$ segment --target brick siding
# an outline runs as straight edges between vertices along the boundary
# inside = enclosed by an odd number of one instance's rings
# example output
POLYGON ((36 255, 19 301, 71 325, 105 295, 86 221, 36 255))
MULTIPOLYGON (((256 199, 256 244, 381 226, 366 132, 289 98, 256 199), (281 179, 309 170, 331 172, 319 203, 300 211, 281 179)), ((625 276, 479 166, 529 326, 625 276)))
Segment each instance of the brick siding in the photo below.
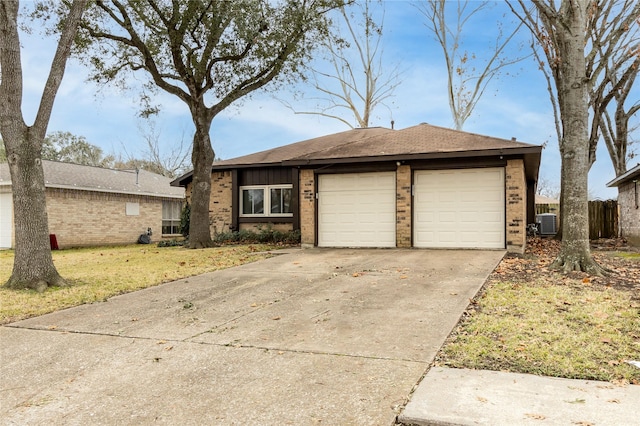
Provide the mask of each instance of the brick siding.
POLYGON ((401 165, 397 167, 396 178, 396 246, 402 248, 407 248, 411 247, 412 239, 412 231, 411 227, 412 221, 412 207, 411 178, 412 172, 410 166, 406 165, 401 165))
POLYGON ((49 232, 55 235, 60 248, 87 246, 126 244, 136 243, 139 236, 149 228, 153 231, 152 241, 157 241, 161 239, 162 222, 162 199, 155 197, 61 189, 47 188, 46 192, 49 232), (126 216, 126 203, 139 203, 139 215, 133 216, 126 216))
POLYGON ((300 212, 301 234, 301 243, 303 247, 315 246, 315 210, 316 206, 315 191, 315 178, 313 170, 302 169, 299 174, 300 186, 300 212))
POLYGON ((511 252, 524 252, 526 241, 526 208, 527 204, 526 195, 526 180, 523 160, 518 159, 514 160, 508 160, 505 171, 506 209, 506 228, 507 250, 511 252))
POLYGON ((230 171, 222 171, 218 172, 213 172, 211 178, 211 194, 209 207, 210 225, 210 231, 212 235, 230 231, 232 224, 232 176, 230 171))

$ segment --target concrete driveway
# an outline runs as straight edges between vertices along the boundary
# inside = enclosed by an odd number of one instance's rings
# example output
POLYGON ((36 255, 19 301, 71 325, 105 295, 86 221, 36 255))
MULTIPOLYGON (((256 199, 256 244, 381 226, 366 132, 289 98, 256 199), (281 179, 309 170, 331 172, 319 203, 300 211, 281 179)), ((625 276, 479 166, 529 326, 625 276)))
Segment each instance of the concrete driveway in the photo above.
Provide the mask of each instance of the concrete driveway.
POLYGON ((0 327, 0 424, 225 424, 291 424, 390 425, 464 310, 503 255, 503 251, 296 249, 263 261, 161 285, 157 287, 0 327))

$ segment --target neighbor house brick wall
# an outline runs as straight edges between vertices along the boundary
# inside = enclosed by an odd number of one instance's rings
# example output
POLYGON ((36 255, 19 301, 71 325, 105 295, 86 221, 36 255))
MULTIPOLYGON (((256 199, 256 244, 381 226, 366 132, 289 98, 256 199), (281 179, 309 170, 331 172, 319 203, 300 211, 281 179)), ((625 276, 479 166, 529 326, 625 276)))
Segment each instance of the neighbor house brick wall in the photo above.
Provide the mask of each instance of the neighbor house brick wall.
POLYGON ((526 197, 527 191, 524 164, 523 160, 519 159, 509 160, 505 169, 506 223, 506 228, 507 250, 513 252, 524 252, 526 241, 526 197))
POLYGON ((48 220, 50 233, 55 235, 60 248, 82 246, 110 245, 119 244, 131 244, 136 243, 139 236, 149 228, 153 231, 152 241, 157 241, 161 238, 162 222, 162 198, 122 194, 47 188, 46 197, 48 220), (139 215, 126 215, 126 203, 137 203, 139 208, 139 215))
POLYGON ((300 215, 301 237, 301 243, 303 247, 307 246, 307 247, 315 245, 315 208, 316 204, 315 193, 315 178, 313 170, 303 169, 299 172, 300 190, 300 194, 299 198, 300 202, 300 215))
POLYGON ((618 198, 620 231, 621 237, 625 238, 629 243, 636 246, 640 246, 640 209, 636 207, 636 190, 635 186, 638 185, 637 191, 640 195, 640 182, 629 181, 623 184, 618 187, 618 198))
POLYGON ((209 207, 210 227, 210 231, 212 235, 230 231, 232 224, 232 178, 231 171, 222 171, 218 172, 213 172, 211 176, 211 194, 209 207))
POLYGON ((401 165, 397 167, 396 176, 396 247, 407 248, 411 247, 411 240, 412 234, 411 225, 412 221, 411 198, 411 168, 407 165, 401 165))

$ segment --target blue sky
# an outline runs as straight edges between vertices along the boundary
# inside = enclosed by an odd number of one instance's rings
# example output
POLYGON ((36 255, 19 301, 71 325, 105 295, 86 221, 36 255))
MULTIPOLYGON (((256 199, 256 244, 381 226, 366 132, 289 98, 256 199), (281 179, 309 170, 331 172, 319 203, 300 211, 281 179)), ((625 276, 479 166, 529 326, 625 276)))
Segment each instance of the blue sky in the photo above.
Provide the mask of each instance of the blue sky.
MULTIPOLYGON (((424 25, 424 18, 408 1, 385 1, 384 52, 386 64, 398 64, 403 73, 394 97, 387 102, 391 110, 380 108, 370 125, 389 127, 392 118, 397 130, 424 122, 445 127, 453 126, 446 96, 446 73, 440 47, 424 25)), ((466 131, 535 144, 545 144, 539 176, 559 188, 560 162, 552 112, 543 76, 532 59, 527 59, 509 69, 510 74, 492 82, 464 127, 466 131)), ((146 124, 137 116, 137 93, 123 93, 113 88, 98 88, 86 81, 87 71, 73 59, 69 64, 55 104, 48 131, 66 131, 86 137, 88 141, 101 147, 106 154, 141 156, 145 144, 138 126, 146 124)), ((212 143, 217 157, 226 159, 348 129, 345 125, 335 120, 316 116, 296 115, 277 99, 292 100, 292 92, 281 91, 277 93, 255 93, 214 118, 211 131, 212 143)), ((25 86, 23 110, 28 124, 32 122, 54 51, 54 40, 43 39, 38 33, 29 36, 22 34, 22 55, 25 86)), ((192 138, 193 126, 186 105, 174 97, 160 93, 157 100, 163 109, 156 119, 161 141, 167 151, 175 140, 192 138)), ((480 56, 494 39, 497 19, 506 22, 513 19, 503 4, 495 7, 491 15, 472 22, 465 37, 468 49, 480 56)), ((616 189, 606 188, 606 183, 615 177, 606 148, 602 143, 589 177, 590 197, 604 199, 617 197, 616 189)), ((311 97, 313 91, 300 83, 294 88, 311 97)), ((311 107, 302 101, 294 104, 302 110, 311 107)), ((640 88, 635 88, 635 95, 640 98, 640 88)), ((515 55, 520 47, 514 43, 515 55)))

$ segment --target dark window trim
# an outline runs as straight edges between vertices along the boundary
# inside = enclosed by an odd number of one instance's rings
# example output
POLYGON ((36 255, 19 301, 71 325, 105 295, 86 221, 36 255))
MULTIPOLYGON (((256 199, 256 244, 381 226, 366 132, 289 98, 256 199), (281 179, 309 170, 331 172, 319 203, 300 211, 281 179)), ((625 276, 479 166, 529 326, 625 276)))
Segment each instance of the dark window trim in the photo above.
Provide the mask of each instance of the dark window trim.
MULTIPOLYGON (((299 192, 299 169, 295 167, 291 167, 291 182, 283 182, 279 180, 277 184, 268 181, 256 183, 254 182, 250 185, 240 184, 240 176, 242 173, 241 169, 235 169, 231 170, 232 182, 232 216, 231 231, 238 231, 240 223, 292 223, 293 229, 300 230, 300 215, 299 192), (292 205, 293 209, 292 216, 269 216, 261 217, 257 216, 243 217, 240 216, 240 186, 259 186, 261 185, 292 185, 292 205)), ((276 169, 279 167, 266 167, 267 171, 267 176, 269 176, 268 171, 276 169)))
POLYGON ((293 191, 292 196, 293 213, 292 220, 293 226, 293 230, 301 230, 300 218, 299 185, 299 168, 293 168, 291 174, 293 191))
POLYGON ((239 228, 239 193, 238 170, 234 168, 231 172, 232 182, 232 204, 231 208, 232 210, 231 231, 237 231, 239 228))
POLYGON ((293 217, 289 216, 290 217, 279 217, 273 216, 269 217, 253 216, 251 217, 242 217, 238 218, 238 223, 275 223, 294 223, 293 217))

